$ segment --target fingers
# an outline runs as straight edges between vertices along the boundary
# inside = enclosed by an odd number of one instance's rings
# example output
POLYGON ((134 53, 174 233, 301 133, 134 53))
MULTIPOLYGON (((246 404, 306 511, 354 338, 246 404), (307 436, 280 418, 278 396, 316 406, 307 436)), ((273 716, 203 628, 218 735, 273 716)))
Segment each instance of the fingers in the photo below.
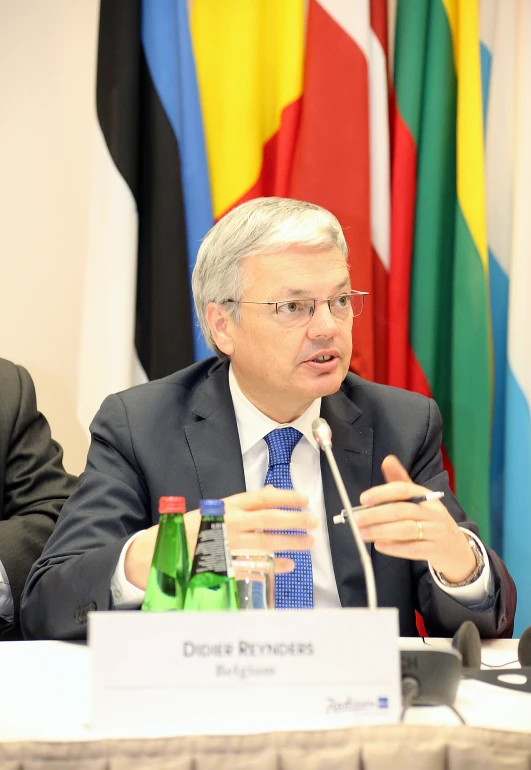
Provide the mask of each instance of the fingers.
POLYGON ((381 466, 383 475, 386 481, 386 482, 401 481, 410 482, 411 478, 396 456, 392 455, 388 455, 383 461, 381 466))
POLYGON ((270 553, 288 551, 301 551, 310 550, 313 546, 315 541, 312 535, 298 534, 290 535, 265 532, 251 532, 229 531, 229 544, 231 549, 260 550, 264 550, 270 553))
POLYGON ((300 529, 304 530, 315 529, 319 523, 318 518, 314 515, 298 511, 289 511, 269 509, 250 512, 229 511, 226 516, 227 527, 237 528, 240 532, 248 532, 264 530, 277 530, 300 529))
POLYGON ((310 499, 305 495, 294 490, 288 490, 278 489, 268 485, 267 487, 253 492, 247 492, 241 493, 225 498, 226 508, 230 509, 235 507, 247 511, 251 511, 269 508, 307 508, 310 499))
POLYGON ((425 519, 419 524, 418 520, 408 519, 403 521, 370 526, 360 528, 360 533, 365 542, 382 542, 386 541, 401 542, 428 542, 432 541, 436 538, 440 528, 435 525, 429 520, 425 519))
MULTIPOLYGON (((302 551, 312 549, 315 539, 305 531, 318 528, 319 522, 317 517, 300 509, 308 506, 309 501, 307 496, 293 490, 283 490, 269 486, 257 491, 238 494, 225 498, 226 513, 225 518, 230 549, 265 550, 271 553, 287 551, 302 551), (297 534, 287 534, 286 530, 298 530, 297 534), (282 508, 288 508, 297 510, 278 510, 282 508)), ((290 572, 293 568, 292 560, 282 558, 275 567, 277 572, 290 572)))
POLYGON ((413 560, 424 560, 428 561, 432 558, 428 550, 428 545, 422 541, 407 542, 385 541, 375 541, 374 546, 377 551, 383 554, 397 558, 413 560))
POLYGON ((274 565, 275 573, 280 574, 292 572, 295 568, 295 564, 293 560, 288 558, 282 557, 275 557, 274 561, 274 565))
POLYGON ((402 500, 405 501, 412 497, 425 495, 430 490, 411 481, 392 481, 379 486, 373 487, 363 492, 360 497, 360 501, 362 505, 373 505, 402 500))
POLYGON ((392 503, 365 510, 355 514, 357 522, 360 528, 395 522, 402 522, 408 520, 432 521, 438 514, 438 509, 435 511, 435 506, 440 505, 443 510, 447 510, 436 500, 421 504, 407 503, 392 503))
POLYGON ((401 500, 406 500, 412 497, 425 495, 429 490, 413 482, 409 475, 396 456, 392 455, 388 455, 382 462, 382 472, 386 483, 364 491, 360 497, 360 501, 362 505, 372 505, 401 500))

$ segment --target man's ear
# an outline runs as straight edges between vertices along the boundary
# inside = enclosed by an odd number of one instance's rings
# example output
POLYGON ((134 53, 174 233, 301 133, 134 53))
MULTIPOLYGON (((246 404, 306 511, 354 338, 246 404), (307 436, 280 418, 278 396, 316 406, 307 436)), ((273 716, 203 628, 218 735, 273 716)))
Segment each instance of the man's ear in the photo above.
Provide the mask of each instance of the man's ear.
POLYGON ((223 305, 211 302, 207 305, 206 312, 207 322, 215 342, 220 351, 226 355, 231 356, 234 350, 234 345, 231 333, 234 323, 223 305))

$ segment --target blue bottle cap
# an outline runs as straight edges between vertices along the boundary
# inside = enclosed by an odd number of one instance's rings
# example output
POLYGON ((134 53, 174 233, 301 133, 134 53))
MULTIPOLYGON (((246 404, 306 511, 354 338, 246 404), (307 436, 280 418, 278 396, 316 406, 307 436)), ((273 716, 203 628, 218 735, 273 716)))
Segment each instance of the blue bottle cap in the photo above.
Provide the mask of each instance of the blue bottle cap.
POLYGON ((213 499, 204 499, 200 501, 200 512, 202 516, 223 516, 225 511, 224 504, 223 500, 213 499))

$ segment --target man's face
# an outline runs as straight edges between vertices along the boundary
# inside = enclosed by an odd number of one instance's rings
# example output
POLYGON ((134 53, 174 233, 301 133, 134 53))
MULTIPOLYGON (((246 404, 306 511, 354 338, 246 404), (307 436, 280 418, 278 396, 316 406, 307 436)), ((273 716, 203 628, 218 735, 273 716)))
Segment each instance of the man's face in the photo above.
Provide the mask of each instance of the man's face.
MULTIPOLYGON (((326 302, 317 302, 313 316, 305 315, 293 325, 290 311, 296 306, 287 306, 288 316, 276 314, 274 305, 240 304, 241 321, 237 324, 229 320, 227 330, 230 337, 229 349, 225 351, 230 355, 235 376, 243 392, 261 411, 279 422, 288 422, 299 416, 316 398, 337 392, 347 373, 352 349, 352 318, 350 313, 342 319, 333 316, 326 302)), ((351 286, 346 261, 338 248, 318 252, 300 247, 269 256, 253 256, 246 259, 242 267, 246 288, 242 301, 278 301, 313 299, 323 300, 351 291, 351 286)))

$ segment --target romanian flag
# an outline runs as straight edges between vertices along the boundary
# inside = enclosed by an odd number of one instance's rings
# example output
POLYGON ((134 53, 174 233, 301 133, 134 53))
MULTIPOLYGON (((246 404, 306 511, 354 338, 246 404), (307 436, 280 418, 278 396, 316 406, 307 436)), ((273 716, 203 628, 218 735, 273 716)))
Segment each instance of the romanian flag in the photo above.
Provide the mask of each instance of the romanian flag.
MULTIPOLYGON (((187 0, 101 0, 95 127, 94 187, 80 366, 80 416, 86 426, 106 395, 143 379, 160 377, 209 354, 191 309, 190 276, 201 240, 214 222, 239 203, 257 196, 286 196, 312 201, 332 210, 342 224, 350 249, 349 262, 353 287, 371 293, 364 312, 354 325, 351 369, 369 379, 418 391, 436 398, 443 416, 443 452, 450 479, 465 510, 479 525, 483 538, 505 556, 522 595, 531 580, 531 358, 525 332, 531 326, 529 232, 531 161, 528 148, 531 125, 530 0, 187 0)), ((521 601, 523 625, 531 623, 531 605, 521 601)))

